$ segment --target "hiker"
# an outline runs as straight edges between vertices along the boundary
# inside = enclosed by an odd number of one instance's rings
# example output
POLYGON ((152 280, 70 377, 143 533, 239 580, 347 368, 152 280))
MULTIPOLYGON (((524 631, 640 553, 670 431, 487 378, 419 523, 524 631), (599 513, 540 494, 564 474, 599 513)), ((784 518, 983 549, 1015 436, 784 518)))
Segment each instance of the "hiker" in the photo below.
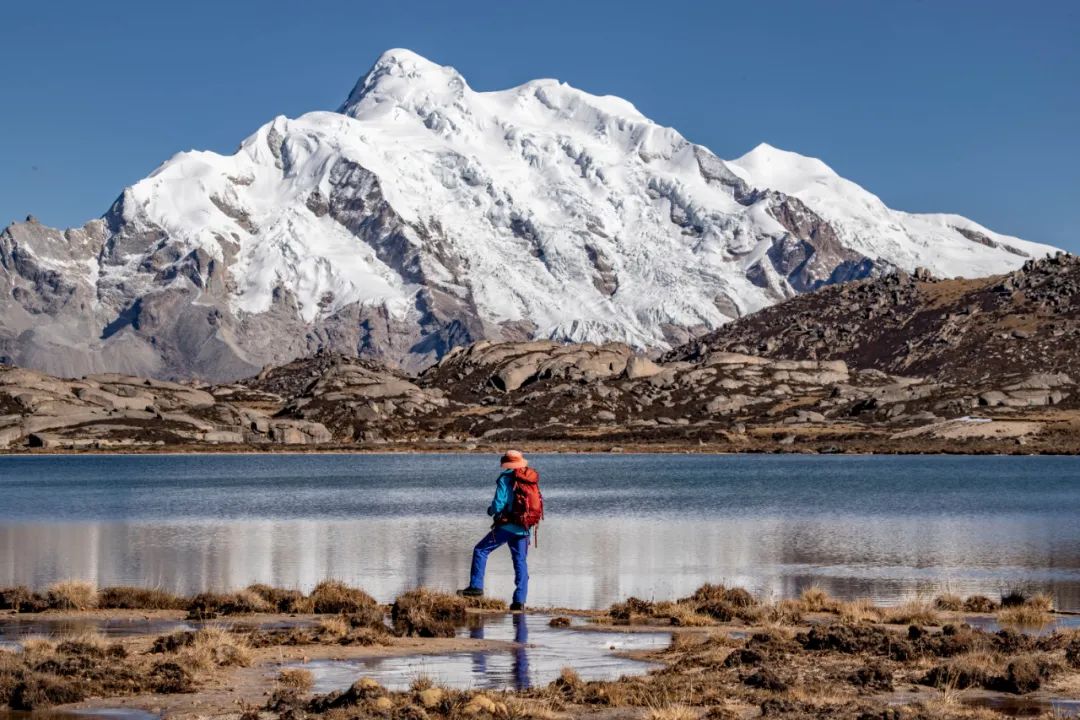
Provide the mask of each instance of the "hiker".
POLYGON ((528 466, 528 462, 520 451, 508 450, 500 459, 502 470, 497 480, 495 496, 486 513, 493 518, 492 528, 474 548, 469 586, 459 592, 466 597, 478 597, 483 595, 485 572, 488 554, 506 543, 509 547, 515 574, 515 589, 510 607, 511 611, 523 611, 527 597, 528 583, 527 555, 531 533, 543 517, 543 499, 539 489, 539 473, 528 466))

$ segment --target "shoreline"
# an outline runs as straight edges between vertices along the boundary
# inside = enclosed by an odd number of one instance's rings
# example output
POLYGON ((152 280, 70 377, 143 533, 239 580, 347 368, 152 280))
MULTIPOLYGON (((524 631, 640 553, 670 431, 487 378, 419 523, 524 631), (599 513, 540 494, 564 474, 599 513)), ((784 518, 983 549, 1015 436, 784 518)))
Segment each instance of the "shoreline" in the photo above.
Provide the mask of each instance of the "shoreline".
MULTIPOLYGON (((337 585, 318 602, 336 603, 313 614, 311 606, 244 608, 205 618, 206 599, 188 598, 168 610, 108 609, 63 610, 0 615, 0 632, 21 621, 59 624, 82 621, 85 626, 25 639, 19 651, 0 650, 0 707, 67 712, 140 711, 165 720, 384 717, 441 719, 606 720, 747 720, 763 716, 794 720, 887 718, 985 720, 1003 717, 979 704, 1002 703, 1040 710, 1074 698, 1080 683, 1080 630, 1047 626, 1060 620, 1043 595, 1003 597, 1001 603, 982 596, 941 595, 892 607, 836 599, 813 587, 792 599, 766 603, 741 589, 706 584, 684 599, 657 601, 628 598, 600 612, 538 607, 513 617, 529 624, 529 641, 472 634, 474 628, 508 623, 505 603, 476 603, 439 592, 415 589, 397 597, 393 605, 375 603, 360 590, 337 585), (490 675, 481 657, 528 664, 530 652, 542 657, 554 651, 566 665, 534 668, 523 688, 519 678, 490 675), (670 639, 651 648, 591 647, 576 641, 573 634, 615 633, 624 636, 664 633, 670 639), (573 666, 585 666, 599 654, 611 658, 613 670, 596 679, 581 679, 573 666), (459 658, 458 670, 431 677, 423 673, 426 658, 459 658), (110 635, 102 621, 131 620, 128 628, 110 635), (393 661, 418 668, 403 683, 393 661), (70 665, 87 674, 68 677, 53 670, 70 665), (618 665, 618 660, 645 661, 637 669, 618 665), (495 684, 478 688, 475 673, 495 684), (113 675, 128 679, 112 685, 113 675)), ((259 597, 302 603, 306 598, 266 586, 253 586, 219 602, 257 602, 259 597)), ((67 599, 75 599, 77 588, 67 587, 67 599)))
POLYGON ((366 446, 328 445, 209 446, 202 444, 180 447, 134 447, 121 450, 113 448, 50 448, 46 449, 18 448, 0 449, 0 457, 153 456, 229 455, 235 456, 286 455, 482 455, 501 454, 507 446, 533 454, 606 456, 617 455, 677 455, 754 456, 777 455, 869 457, 873 456, 954 457, 1072 457, 1080 455, 1080 446, 1073 448, 1039 448, 1016 446, 1007 449, 985 446, 963 446, 953 449, 940 447, 921 450, 883 447, 872 449, 861 447, 848 449, 831 445, 824 449, 767 444, 752 448, 733 449, 729 447, 692 444, 644 443, 636 444, 596 443, 576 445, 563 443, 519 442, 510 440, 500 445, 479 444, 475 447, 421 443, 406 443, 366 446))

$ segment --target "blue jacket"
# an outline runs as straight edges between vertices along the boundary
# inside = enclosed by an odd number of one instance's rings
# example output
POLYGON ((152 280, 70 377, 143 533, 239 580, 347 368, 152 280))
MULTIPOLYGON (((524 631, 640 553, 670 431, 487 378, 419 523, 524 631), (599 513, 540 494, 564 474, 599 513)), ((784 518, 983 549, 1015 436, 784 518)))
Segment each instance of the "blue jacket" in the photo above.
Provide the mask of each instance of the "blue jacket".
MULTIPOLYGON (((494 498, 487 510, 488 515, 494 517, 500 513, 510 510, 512 502, 513 470, 504 470, 498 477, 494 498)), ((508 532, 521 536, 530 536, 530 531, 522 526, 514 523, 508 523, 498 526, 508 532)))

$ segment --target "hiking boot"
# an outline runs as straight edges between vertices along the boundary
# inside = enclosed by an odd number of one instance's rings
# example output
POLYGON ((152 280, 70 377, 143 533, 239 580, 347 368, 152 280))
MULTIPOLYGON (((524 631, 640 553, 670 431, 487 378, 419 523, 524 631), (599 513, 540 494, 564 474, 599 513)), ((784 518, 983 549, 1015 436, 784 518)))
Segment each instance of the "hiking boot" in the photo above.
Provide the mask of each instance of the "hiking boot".
POLYGON ((525 608, 523 604, 518 602, 512 602, 509 607, 510 612, 523 612, 525 608))
POLYGON ((458 595, 464 597, 483 597, 483 589, 477 588, 470 586, 457 592, 458 595))

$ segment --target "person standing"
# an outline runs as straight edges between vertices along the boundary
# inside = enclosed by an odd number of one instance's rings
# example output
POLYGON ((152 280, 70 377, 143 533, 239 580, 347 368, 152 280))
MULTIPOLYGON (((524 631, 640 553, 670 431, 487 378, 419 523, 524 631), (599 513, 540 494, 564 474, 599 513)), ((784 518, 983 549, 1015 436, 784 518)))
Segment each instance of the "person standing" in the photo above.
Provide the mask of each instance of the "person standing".
POLYGON ((511 611, 523 611, 527 598, 529 577, 527 563, 528 549, 532 532, 543 517, 543 499, 539 487, 539 476, 519 450, 507 450, 500 460, 502 470, 497 480, 495 494, 486 512, 493 518, 492 529, 474 546, 469 585, 458 593, 466 597, 479 597, 483 595, 487 559, 491 552, 505 544, 509 546, 515 577, 515 589, 510 607, 511 611))

